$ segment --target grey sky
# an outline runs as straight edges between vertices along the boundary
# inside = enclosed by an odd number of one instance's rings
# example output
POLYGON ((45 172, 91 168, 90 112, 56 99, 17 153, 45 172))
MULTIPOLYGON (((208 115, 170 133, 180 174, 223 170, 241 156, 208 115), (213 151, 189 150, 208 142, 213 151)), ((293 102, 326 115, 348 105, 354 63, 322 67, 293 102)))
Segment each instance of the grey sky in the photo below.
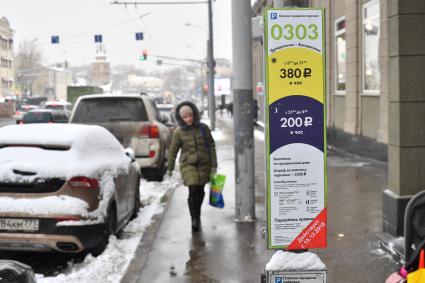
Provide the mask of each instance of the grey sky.
MULTIPOLYGON (((23 39, 37 39, 37 43, 43 52, 46 64, 50 64, 58 61, 69 60, 72 65, 86 64, 94 60, 95 54, 94 34, 102 34, 108 59, 113 64, 132 64, 142 68, 149 68, 154 66, 155 61, 151 56, 149 62, 140 62, 138 58, 143 49, 147 49, 149 55, 158 55, 175 57, 200 59, 205 57, 206 52, 207 28, 207 5, 151 5, 135 6, 110 5, 111 0, 0 0, 0 16, 6 16, 15 32, 15 51, 23 39), (60 35, 60 45, 51 45, 50 40, 50 35, 60 35), (135 32, 144 32, 145 41, 135 41, 135 32), (189 23, 194 26, 188 26, 184 24, 189 23)), ((215 57, 231 59, 232 54, 231 39, 231 0, 215 0, 214 5, 214 39, 215 57)))

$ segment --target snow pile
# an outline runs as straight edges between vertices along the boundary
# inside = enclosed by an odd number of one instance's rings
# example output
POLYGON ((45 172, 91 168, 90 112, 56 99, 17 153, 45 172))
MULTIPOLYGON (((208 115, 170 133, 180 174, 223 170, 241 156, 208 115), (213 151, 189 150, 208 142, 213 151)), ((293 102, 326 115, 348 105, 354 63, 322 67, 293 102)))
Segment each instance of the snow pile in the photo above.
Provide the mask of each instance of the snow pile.
POLYGON ((326 266, 324 264, 316 254, 308 252, 300 253, 294 253, 283 251, 276 251, 270 260, 266 265, 266 271, 288 270, 286 271, 293 270, 325 270, 326 266))
POLYGON ((99 126, 68 124, 29 124, 27 125, 12 125, 0 128, 0 180, 16 182, 31 182, 38 178, 51 178, 55 177, 68 179, 75 176, 98 177, 105 171, 116 176, 122 172, 127 172, 130 159, 126 157, 124 149, 115 137, 105 129, 99 126), (13 170, 36 173, 28 177, 21 174, 15 174, 13 170), (38 145, 54 148, 62 148, 58 150, 35 147, 38 145))

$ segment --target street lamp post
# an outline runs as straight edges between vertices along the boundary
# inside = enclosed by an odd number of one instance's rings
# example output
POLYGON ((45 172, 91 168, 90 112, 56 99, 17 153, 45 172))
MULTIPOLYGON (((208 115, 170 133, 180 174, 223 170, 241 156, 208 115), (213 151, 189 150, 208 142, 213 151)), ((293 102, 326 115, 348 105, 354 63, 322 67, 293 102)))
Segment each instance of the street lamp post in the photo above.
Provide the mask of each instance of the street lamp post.
POLYGON ((213 27, 212 16, 213 18, 212 11, 212 0, 208 0, 208 10, 209 28, 208 51, 208 78, 209 84, 208 82, 209 112, 208 110, 210 121, 210 127, 213 132, 215 129, 215 108, 214 85, 214 67, 213 42, 213 27))
MULTIPOLYGON (((212 5, 212 0, 208 0, 208 14, 209 12, 208 19, 209 19, 208 26, 207 54, 208 70, 208 110, 210 121, 210 126, 211 130, 215 131, 215 104, 214 81, 214 74, 215 62, 213 52, 213 38, 212 5)), ((185 25, 200 29, 206 29, 200 26, 189 23, 185 23, 185 25)))

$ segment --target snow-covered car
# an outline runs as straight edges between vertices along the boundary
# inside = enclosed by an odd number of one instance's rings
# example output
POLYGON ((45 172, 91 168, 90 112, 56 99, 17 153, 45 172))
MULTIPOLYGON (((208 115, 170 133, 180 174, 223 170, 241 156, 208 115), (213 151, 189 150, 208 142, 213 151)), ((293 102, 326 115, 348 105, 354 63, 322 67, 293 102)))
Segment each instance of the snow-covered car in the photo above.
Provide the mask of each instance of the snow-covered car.
POLYGON ((141 168, 143 177, 151 181, 162 181, 166 169, 168 150, 171 140, 170 130, 163 124, 165 121, 156 107, 155 103, 147 94, 99 94, 97 95, 88 95, 80 96, 76 102, 72 113, 69 120, 70 123, 74 123, 98 125, 106 128, 120 141, 123 146, 132 148, 135 152, 136 160, 141 168))
POLYGON ((131 218, 136 216, 140 206, 139 188, 140 180, 140 170, 131 149, 125 149, 113 135, 104 128, 90 125, 58 124, 26 124, 22 125, 11 125, 0 128, 0 250, 48 251, 55 250, 61 252, 76 253, 87 250, 99 255, 107 245, 110 234, 114 234, 121 230, 131 218))

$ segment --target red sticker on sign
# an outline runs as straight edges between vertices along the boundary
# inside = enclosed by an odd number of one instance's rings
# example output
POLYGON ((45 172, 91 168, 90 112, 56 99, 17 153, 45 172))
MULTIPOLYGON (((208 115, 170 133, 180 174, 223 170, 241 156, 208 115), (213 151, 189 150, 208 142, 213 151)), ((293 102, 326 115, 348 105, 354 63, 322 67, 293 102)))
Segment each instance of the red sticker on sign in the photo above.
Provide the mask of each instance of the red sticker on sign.
POLYGON ((288 247, 287 250, 294 250, 316 248, 321 248, 326 247, 326 238, 327 232, 326 234, 327 228, 326 224, 327 214, 327 208, 324 208, 318 215, 295 239, 288 247))

